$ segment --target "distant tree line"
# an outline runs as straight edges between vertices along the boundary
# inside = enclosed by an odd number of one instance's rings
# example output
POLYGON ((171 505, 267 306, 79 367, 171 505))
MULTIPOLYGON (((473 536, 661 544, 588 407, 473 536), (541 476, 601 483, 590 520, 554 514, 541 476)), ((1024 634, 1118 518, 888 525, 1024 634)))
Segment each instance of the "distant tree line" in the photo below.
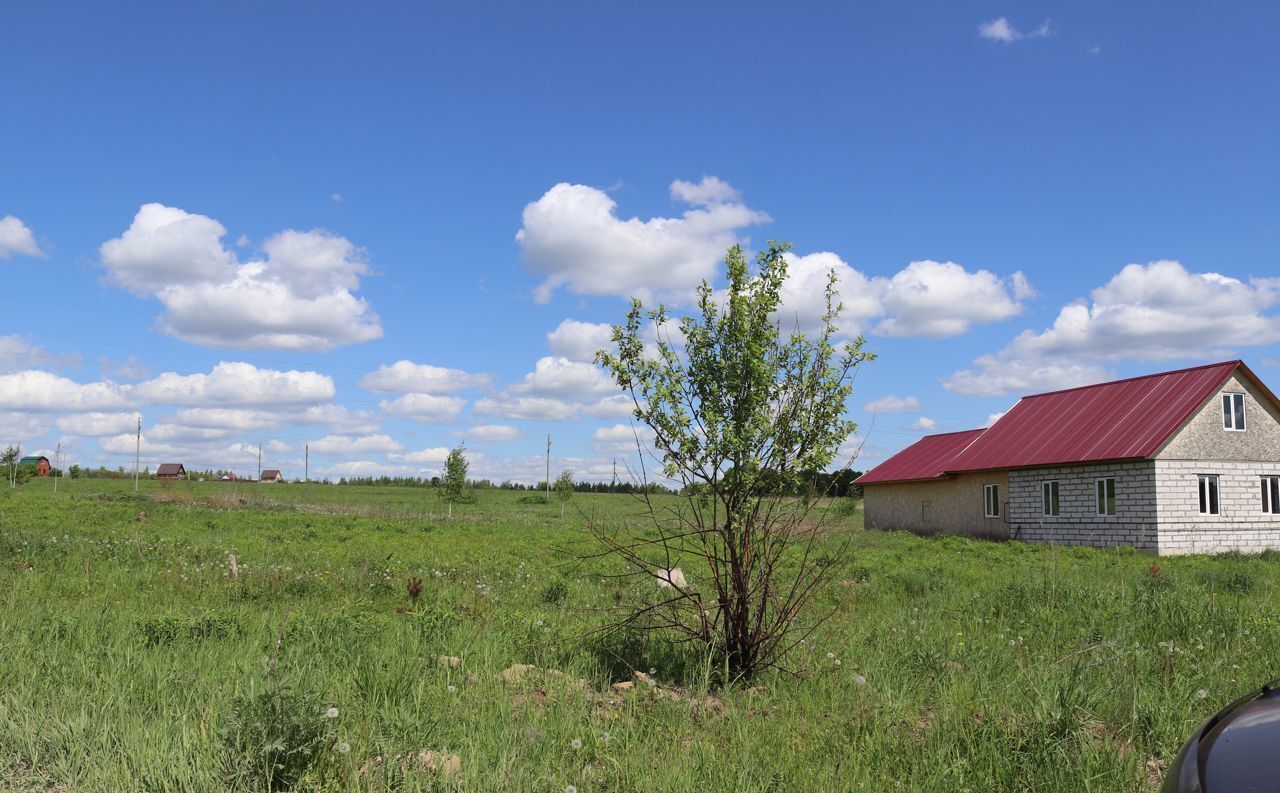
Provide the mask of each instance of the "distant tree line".
MULTIPOLYGON (((440 477, 368 476, 370 477, 343 477, 338 480, 338 485, 431 488, 440 486, 440 477)), ((657 483, 649 483, 643 487, 630 482, 598 482, 578 481, 573 484, 573 491, 585 493, 634 493, 647 492, 651 494, 674 494, 676 491, 657 483)), ((546 492, 547 484, 545 480, 532 484, 528 484, 507 480, 497 483, 487 478, 467 480, 467 488, 473 490, 497 490, 546 492)))

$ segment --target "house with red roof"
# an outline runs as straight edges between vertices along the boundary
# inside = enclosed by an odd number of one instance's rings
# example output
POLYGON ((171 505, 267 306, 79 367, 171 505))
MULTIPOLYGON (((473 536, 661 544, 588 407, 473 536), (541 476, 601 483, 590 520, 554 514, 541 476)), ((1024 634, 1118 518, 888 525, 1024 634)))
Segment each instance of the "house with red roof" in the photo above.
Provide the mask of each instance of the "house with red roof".
POLYGON ((903 529, 924 533, 951 532, 1038 542, 1104 547, 1129 546, 1163 555, 1280 548, 1280 401, 1243 362, 1238 360, 1024 397, 988 428, 926 436, 861 476, 856 483, 863 486, 866 525, 870 528, 903 529))

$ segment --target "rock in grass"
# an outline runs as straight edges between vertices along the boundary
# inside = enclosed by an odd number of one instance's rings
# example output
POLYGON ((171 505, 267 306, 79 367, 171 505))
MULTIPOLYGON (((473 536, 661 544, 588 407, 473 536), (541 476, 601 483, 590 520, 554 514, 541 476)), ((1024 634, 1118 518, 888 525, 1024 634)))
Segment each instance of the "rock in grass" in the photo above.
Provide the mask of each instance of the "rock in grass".
POLYGON ((537 665, 527 664, 514 664, 501 672, 501 677, 504 682, 510 684, 521 682, 531 673, 539 671, 537 665))
POLYGON ((455 777, 461 773, 461 758, 457 755, 448 755, 444 753, 427 750, 420 753, 417 758, 419 766, 422 770, 439 773, 448 778, 455 777))

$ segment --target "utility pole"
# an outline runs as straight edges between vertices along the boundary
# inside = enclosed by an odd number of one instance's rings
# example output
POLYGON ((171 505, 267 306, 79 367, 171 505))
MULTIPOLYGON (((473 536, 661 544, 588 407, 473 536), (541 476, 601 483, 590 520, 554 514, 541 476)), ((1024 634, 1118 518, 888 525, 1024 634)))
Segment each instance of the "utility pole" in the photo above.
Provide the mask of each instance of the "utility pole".
POLYGON ((139 414, 137 421, 137 431, 135 449, 135 466, 134 477, 135 493, 138 492, 139 484, 140 441, 141 427, 141 418, 139 414))
POLYGON ((262 453, 261 442, 259 442, 258 447, 258 471, 257 478, 259 482, 261 481, 262 471, 262 453))
POLYGON ((551 437, 550 432, 547 437, 546 452, 546 497, 547 503, 550 503, 551 491, 550 468, 551 437))
POLYGON ((20 442, 15 443, 15 453, 10 465, 10 482, 11 488, 16 488, 16 469, 21 456, 21 449, 20 442))
POLYGON ((60 441, 57 445, 55 452, 55 469, 53 491, 55 493, 57 492, 58 480, 60 478, 61 456, 60 441))
POLYGON ((304 483, 309 482, 309 442, 304 445, 304 483))
POLYGON ((617 481, 616 456, 613 460, 613 469, 611 487, 611 492, 616 489, 617 481))

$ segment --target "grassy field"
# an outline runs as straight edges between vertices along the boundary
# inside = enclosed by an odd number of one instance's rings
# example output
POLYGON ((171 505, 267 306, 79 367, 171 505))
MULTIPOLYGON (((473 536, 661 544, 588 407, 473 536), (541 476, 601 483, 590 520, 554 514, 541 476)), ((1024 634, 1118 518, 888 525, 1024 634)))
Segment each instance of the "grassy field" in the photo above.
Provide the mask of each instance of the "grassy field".
POLYGON ((630 497, 577 494, 563 520, 559 505, 521 504, 517 493, 487 492, 445 521, 432 492, 410 489, 147 483, 136 497, 130 483, 62 481, 55 495, 42 479, 0 497, 0 790, 205 791, 224 789, 230 772, 252 791, 254 745, 235 752, 234 727, 252 728, 273 701, 318 750, 299 788, 331 790, 616 791, 1149 791, 1188 733, 1214 709, 1277 672, 1277 556, 1157 559, 1123 550, 1066 549, 862 531, 856 512, 837 521, 856 549, 850 566, 813 607, 837 613, 790 661, 798 674, 769 674, 745 687, 714 690, 704 659, 631 636, 593 634, 636 587, 603 576, 617 567, 578 565, 584 513, 619 522, 638 512, 630 497), (634 669, 652 673, 655 684, 614 690, 634 669), (423 595, 412 605, 405 586, 410 575, 423 578, 423 595), (262 698, 282 685, 288 698, 262 698))

